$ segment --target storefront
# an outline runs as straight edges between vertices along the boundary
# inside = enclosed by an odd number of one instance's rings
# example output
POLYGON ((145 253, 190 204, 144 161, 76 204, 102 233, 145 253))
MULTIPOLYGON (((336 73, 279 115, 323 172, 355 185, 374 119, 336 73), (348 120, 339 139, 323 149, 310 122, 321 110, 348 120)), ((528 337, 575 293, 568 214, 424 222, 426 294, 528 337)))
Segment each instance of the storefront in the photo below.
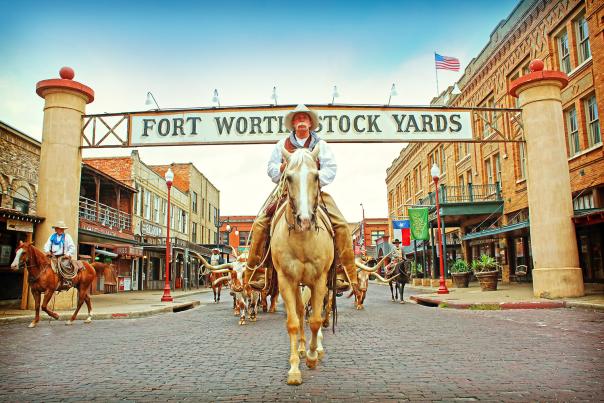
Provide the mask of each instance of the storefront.
POLYGON ((21 304, 22 300, 26 300, 28 292, 27 282, 23 270, 14 271, 9 267, 15 257, 15 253, 20 241, 31 241, 33 236, 34 225, 43 221, 43 218, 26 214, 10 209, 0 208, 0 301, 6 304, 18 306, 21 304))
POLYGON ((604 254, 603 250, 604 232, 604 209, 590 209, 592 210, 577 211, 573 220, 576 226, 577 238, 579 253, 580 265, 583 271, 583 277, 585 282, 604 282, 604 254))

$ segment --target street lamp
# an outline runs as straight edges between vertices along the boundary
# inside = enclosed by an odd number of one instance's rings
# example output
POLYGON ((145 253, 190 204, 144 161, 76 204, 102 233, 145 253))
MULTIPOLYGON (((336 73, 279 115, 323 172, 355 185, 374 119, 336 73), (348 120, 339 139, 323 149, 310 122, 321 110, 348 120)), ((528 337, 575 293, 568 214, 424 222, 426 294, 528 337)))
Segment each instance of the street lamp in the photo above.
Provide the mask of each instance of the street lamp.
POLYGON ((170 232, 171 220, 170 216, 171 208, 171 188, 174 178, 174 174, 170 167, 165 175, 165 178, 168 191, 167 208, 167 216, 166 251, 166 270, 164 291, 163 295, 161 299, 162 302, 171 302, 174 300, 170 294, 170 285, 169 280, 171 265, 171 257, 170 232))
MULTIPOLYGON (((237 227, 231 227, 230 224, 227 223, 226 228, 225 226, 225 231, 227 234, 227 244, 232 247, 230 241, 230 235, 234 230, 237 237, 239 234, 239 230, 238 232, 237 227)), ((229 255, 227 253, 227 260, 228 262, 228 257, 229 255)))
POLYGON ((440 275, 439 288, 437 291, 438 294, 448 294, 449 290, 447 289, 445 280, 444 275, 444 264, 442 242, 441 226, 440 209, 439 202, 438 183, 440 175, 440 170, 438 166, 434 163, 430 171, 435 184, 436 198, 436 213, 437 219, 438 235, 440 262, 440 275))

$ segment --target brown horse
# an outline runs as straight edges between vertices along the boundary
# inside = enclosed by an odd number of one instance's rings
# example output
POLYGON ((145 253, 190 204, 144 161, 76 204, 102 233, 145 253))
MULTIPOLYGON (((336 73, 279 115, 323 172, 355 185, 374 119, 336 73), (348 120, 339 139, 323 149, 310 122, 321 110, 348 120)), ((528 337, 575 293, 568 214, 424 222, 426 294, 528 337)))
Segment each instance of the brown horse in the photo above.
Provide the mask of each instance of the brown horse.
MULTIPOLYGON (((48 304, 60 284, 59 277, 52 269, 50 260, 45 254, 30 243, 25 243, 21 242, 16 254, 14 261, 11 265, 11 269, 16 270, 20 268, 27 268, 29 275, 28 279, 32 294, 35 301, 35 319, 30 323, 29 328, 35 327, 40 320, 40 310, 41 294, 44 293, 44 299, 42 303, 42 310, 54 319, 59 320, 59 315, 48 308, 48 304)), ((88 316, 84 323, 90 323, 92 320, 92 306, 88 293, 91 286, 96 278, 96 271, 89 263, 83 262, 85 268, 78 273, 72 280, 73 287, 77 287, 78 291, 78 302, 76 310, 66 324, 71 325, 75 319, 83 303, 86 302, 88 310, 88 316)))

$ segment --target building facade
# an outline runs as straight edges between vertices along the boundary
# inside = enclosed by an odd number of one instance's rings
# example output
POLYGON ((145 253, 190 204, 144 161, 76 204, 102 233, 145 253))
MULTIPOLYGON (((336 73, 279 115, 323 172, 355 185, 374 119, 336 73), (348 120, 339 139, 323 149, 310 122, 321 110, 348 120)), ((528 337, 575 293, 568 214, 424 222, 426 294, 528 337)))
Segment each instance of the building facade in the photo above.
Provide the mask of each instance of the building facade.
POLYGON ((0 121, 0 146, 3 151, 0 156, 0 303, 22 306, 26 301, 28 292, 26 276, 22 270, 15 272, 10 269, 10 265, 15 256, 15 251, 21 241, 32 241, 36 223, 37 225, 45 219, 36 215, 36 199, 37 195, 40 152, 40 142, 5 123, 0 121))
MULTIPOLYGON (((546 70, 561 70, 569 76, 569 84, 562 92, 562 98, 572 195, 543 195, 543 197, 572 197, 575 210, 575 222, 584 280, 588 282, 604 281, 603 253, 604 169, 604 155, 599 117, 604 110, 604 1, 546 1, 524 0, 495 28, 482 52, 471 61, 456 86, 461 93, 454 91, 455 85, 449 88, 431 102, 435 105, 446 105, 457 107, 517 108, 518 102, 508 93, 509 83, 529 72, 529 62, 536 58, 544 60, 546 70)), ((511 115, 485 109, 474 121, 474 131, 480 133, 484 143, 421 143, 409 144, 387 170, 388 210, 392 217, 406 216, 409 205, 433 206, 435 186, 429 171, 434 162, 441 168, 440 199, 447 242, 445 244, 447 261, 462 256, 469 261, 483 254, 494 256, 503 268, 503 281, 513 279, 516 267, 524 265, 531 269, 530 218, 527 196, 526 150, 523 142, 509 143, 485 142, 503 132, 520 140, 522 135, 511 115)))
POLYGON ((389 226, 387 218, 365 218, 360 222, 354 224, 351 229, 352 239, 355 255, 356 256, 360 256, 364 252, 368 255, 377 258, 378 256, 378 248, 377 250, 378 241, 383 240, 388 241, 389 237, 389 226))
POLYGON ((220 245, 227 245, 235 249, 239 253, 247 251, 249 247, 248 241, 251 243, 250 236, 254 220, 255 220, 256 216, 251 216, 234 215, 230 216, 220 216, 220 245))
MULTIPOLYGON (((86 163, 135 189, 136 193, 133 202, 132 226, 135 241, 143 250, 143 256, 136 259, 132 269, 130 282, 132 290, 151 289, 163 289, 165 280, 167 231, 168 225, 168 191, 164 176, 167 166, 150 166, 141 161, 137 150, 128 157, 85 159, 86 163)), ((170 242, 172 251, 170 278, 173 288, 178 289, 199 286, 200 256, 207 258, 211 255, 211 250, 192 240, 200 236, 193 232, 207 221, 201 218, 199 200, 208 197, 199 181, 201 174, 192 164, 179 164, 174 167, 174 180, 170 195, 170 242)), ((210 203, 219 204, 219 193, 212 185, 210 203)))

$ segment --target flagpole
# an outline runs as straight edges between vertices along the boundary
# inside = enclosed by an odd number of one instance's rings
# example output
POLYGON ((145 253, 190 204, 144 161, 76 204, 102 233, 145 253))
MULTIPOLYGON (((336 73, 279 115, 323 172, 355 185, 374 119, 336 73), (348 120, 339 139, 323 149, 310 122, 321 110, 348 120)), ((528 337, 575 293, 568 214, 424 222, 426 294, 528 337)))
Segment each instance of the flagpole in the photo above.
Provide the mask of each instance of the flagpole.
POLYGON ((438 70, 436 66, 436 52, 434 52, 434 61, 436 80, 437 93, 437 97, 438 97, 440 93, 439 89, 438 76, 438 70))

